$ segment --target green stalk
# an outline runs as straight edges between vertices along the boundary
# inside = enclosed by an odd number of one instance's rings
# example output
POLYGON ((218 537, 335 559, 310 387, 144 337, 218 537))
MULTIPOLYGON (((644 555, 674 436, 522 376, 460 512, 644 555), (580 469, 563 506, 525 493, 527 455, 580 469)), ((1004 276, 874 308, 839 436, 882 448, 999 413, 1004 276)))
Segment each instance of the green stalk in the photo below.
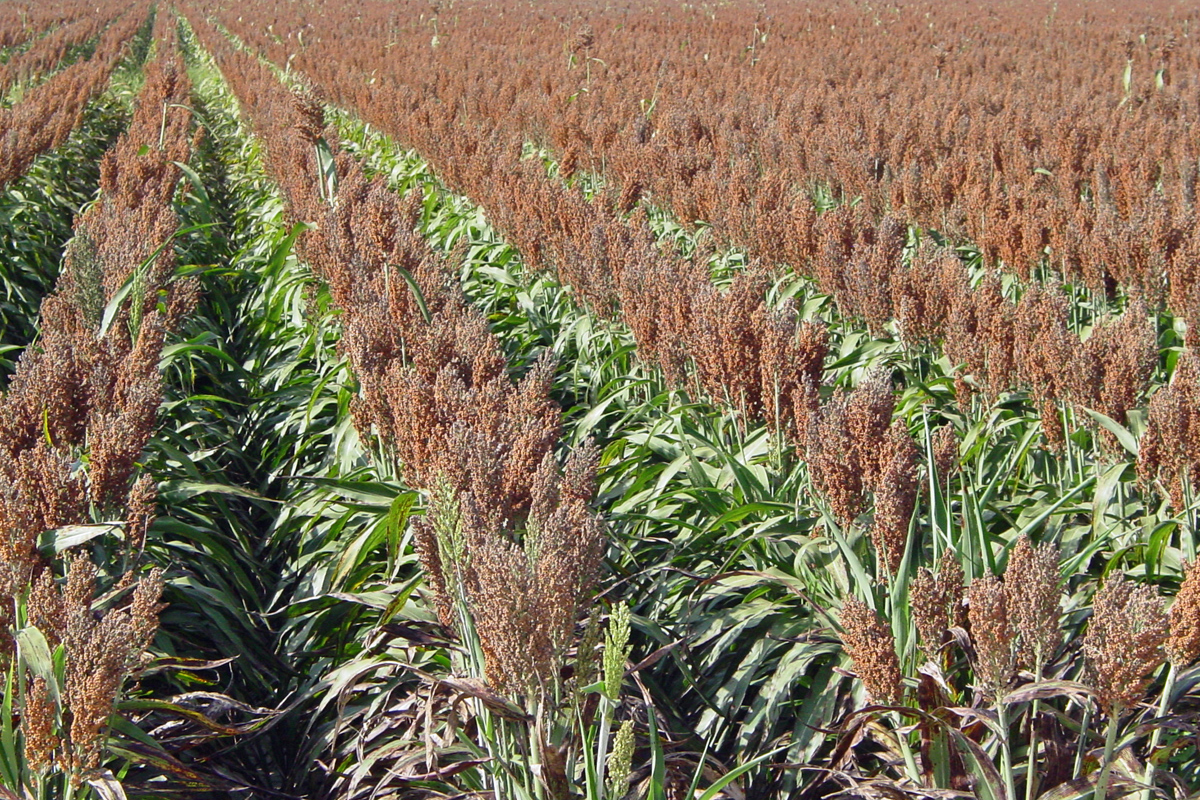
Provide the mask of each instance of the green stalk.
MULTIPOLYGON (((1069 430, 1068 411, 1065 403, 1061 408, 1060 412, 1061 420, 1064 432, 1064 451, 1068 483, 1067 485, 1074 481, 1074 463, 1072 443, 1069 434, 1069 430)), ((1066 486, 1061 487, 1065 490, 1066 486)))
MULTIPOLYGON (((945 476, 938 475, 931 466, 927 474, 929 485, 930 509, 929 514, 932 530, 933 557, 935 564, 940 557, 944 546, 942 524, 942 494, 939 489, 941 482, 945 480, 945 476)), ((933 461, 931 434, 929 424, 928 414, 922 414, 923 430, 923 441, 927 462, 932 465, 933 461)), ((948 525, 944 535, 948 543, 949 537, 948 525)))
POLYGON ((936 787, 942 789, 952 787, 950 743, 947 732, 940 728, 936 733, 931 745, 931 757, 935 783, 936 787))
MULTIPOLYGON (((18 707, 23 714, 28 707, 28 701, 25 676, 29 671, 23 657, 18 657, 17 683, 17 693, 18 707)), ((19 756, 18 773, 18 778, 23 784, 26 779, 33 780, 29 765, 26 750, 27 741, 22 732, 21 737, 21 751, 19 756)), ((20 617, 25 616, 22 610, 20 617)))
POLYGON ((0 699, 0 744, 3 748, 3 777, 11 784, 19 786, 23 767, 23 760, 18 754, 16 748, 16 735, 14 721, 15 715, 13 705, 13 687, 19 668, 15 656, 5 674, 3 695, 0 699))
POLYGON ((1103 757, 1103 763, 1098 778, 1093 800, 1105 800, 1108 786, 1116 743, 1119 724, 1119 711, 1115 709, 1109 712, 1103 757))
MULTIPOLYGON (((476 716, 483 721, 484 745, 490 761, 494 763, 499 760, 494 744, 496 738, 495 731, 495 721, 480 699, 476 698, 472 701, 476 708, 476 716)), ((501 764, 501 770, 489 769, 494 792, 497 797, 506 796, 501 786, 501 776, 508 764, 501 764)))
MULTIPOLYGON (((1035 698, 1032 702, 1030 713, 1030 731, 1026 777, 1025 800, 1033 800, 1035 795, 1036 777, 1036 761, 1038 741, 1037 721, 1040 714, 1040 698, 1035 698)), ((1042 681, 1042 669, 1039 656, 1035 672, 1035 683, 1042 681)))
POLYGON ((605 697, 601 698, 601 716, 599 737, 597 747, 597 761, 596 770, 598 777, 599 784, 602 788, 607 785, 607 760, 613 710, 609 707, 613 704, 605 697))
POLYGON ((920 771, 916 764, 915 757, 907 736, 900 731, 902 724, 902 720, 898 712, 892 712, 893 720, 895 726, 893 731, 896 737, 898 745, 903 756, 910 779, 919 786, 920 784, 920 771))
MULTIPOLYGON (((1149 787, 1143 793, 1143 800, 1151 800, 1154 792, 1153 786, 1156 770, 1153 760, 1154 752, 1160 742, 1162 730, 1162 725, 1156 725, 1152 733, 1147 753, 1147 765, 1143 782, 1149 787)), ((1177 670, 1175 663, 1171 662, 1168 666, 1168 670, 1158 707, 1157 715, 1160 719, 1166 715, 1169 705, 1170 695, 1175 683, 1177 670)))
POLYGON ((1008 717, 1007 704, 1003 702, 1003 697, 997 696, 997 713, 1001 730, 1000 741, 1002 766, 1002 773, 1007 796, 1011 798, 1016 798, 1015 784, 1013 772, 1013 763, 1010 739, 1010 725, 1008 717))
POLYGON ((1181 478, 1186 508, 1185 515, 1188 524, 1186 529, 1180 527, 1180 546, 1188 561, 1194 561, 1197 554, 1195 540, 1193 536, 1185 534, 1185 530, 1195 530, 1196 520, 1191 483, 1186 469, 1184 469, 1181 478))
MULTIPOLYGON (((532 727, 524 727, 525 743, 524 754, 527 768, 523 770, 522 778, 525 782, 527 791, 532 787, 532 794, 540 800, 545 797, 545 782, 537 777, 542 774, 541 752, 542 736, 539 723, 535 723, 532 727)), ((540 704, 536 712, 541 718, 542 710, 540 704)))
MULTIPOLYGON (((483 737, 483 744, 491 762, 500 764, 501 770, 488 770, 492 781, 493 789, 497 797, 511 796, 510 786, 501 787, 502 777, 511 780, 506 752, 497 752, 497 745, 501 744, 497 729, 497 720, 480 699, 476 698, 474 702, 477 718, 482 719, 483 737)), ((469 612, 458 575, 454 573, 451 577, 455 589, 456 601, 455 605, 458 615, 462 639, 466 647, 465 657, 468 663, 467 674, 483 678, 485 674, 485 661, 475 628, 472 616, 469 612)))
POLYGON ((1075 759, 1072 777, 1077 778, 1081 775, 1084 755, 1088 747, 1088 743, 1090 739, 1090 729, 1092 712, 1091 705, 1089 704, 1085 706, 1080 728, 1080 737, 1075 759))

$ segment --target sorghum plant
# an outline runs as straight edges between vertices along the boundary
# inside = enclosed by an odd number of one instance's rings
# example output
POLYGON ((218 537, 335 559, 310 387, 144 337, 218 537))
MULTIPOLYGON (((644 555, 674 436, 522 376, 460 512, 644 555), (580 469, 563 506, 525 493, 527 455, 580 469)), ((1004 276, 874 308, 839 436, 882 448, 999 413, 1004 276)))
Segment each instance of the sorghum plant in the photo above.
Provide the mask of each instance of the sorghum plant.
POLYGON ((4 723, 10 739, 0 759, 5 784, 36 797, 78 797, 91 790, 111 793, 115 780, 105 764, 116 706, 128 682, 146 666, 144 655, 156 630, 164 576, 156 569, 142 574, 140 557, 156 505, 155 481, 139 473, 137 462, 155 426, 161 394, 158 366, 167 329, 188 309, 188 288, 172 281, 176 262, 168 247, 178 225, 171 205, 179 173, 172 160, 186 160, 190 150, 189 113, 179 110, 189 94, 164 23, 158 33, 163 51, 147 78, 130 128, 103 158, 101 198, 78 220, 55 292, 42 303, 41 338, 23 354, 8 391, 0 399, 0 553, 4 554, 0 601, 5 662, 4 723), (78 548, 102 541, 118 530, 124 543, 105 559, 106 547, 97 548, 98 564, 78 548))

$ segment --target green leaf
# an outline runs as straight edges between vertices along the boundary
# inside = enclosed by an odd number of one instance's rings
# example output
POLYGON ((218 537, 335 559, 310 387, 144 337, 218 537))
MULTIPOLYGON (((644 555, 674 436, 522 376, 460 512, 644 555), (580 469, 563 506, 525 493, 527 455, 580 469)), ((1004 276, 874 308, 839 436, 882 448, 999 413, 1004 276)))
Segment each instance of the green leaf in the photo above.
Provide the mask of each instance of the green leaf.
POLYGON ((107 335, 124 302, 130 295, 137 280, 137 275, 144 273, 163 251, 177 238, 191 232, 215 226, 217 222, 193 225, 178 229, 157 246, 147 258, 133 269, 122 285, 114 294, 106 305, 102 316, 100 328, 96 337, 100 339, 107 335))
POLYGON ((204 494, 214 494, 240 497, 271 502, 281 502, 240 486, 184 480, 172 480, 159 483, 159 496, 162 501, 168 503, 177 503, 204 494))
POLYGON ((122 786, 109 769, 105 768, 88 773, 87 782, 102 800, 128 800, 122 786))
POLYGON ((109 300, 104 309, 97 338, 102 338, 107 334, 121 307, 132 291, 135 281, 135 274, 131 274, 109 300))
POLYGON ((1003 780, 995 765, 980 745, 952 726, 943 724, 943 729, 948 732, 956 745, 968 772, 976 777, 974 788, 979 800, 1009 800, 1003 780))
POLYGON ((649 791, 649 800, 666 800, 665 786, 666 780, 666 762, 662 744, 658 731, 656 717, 657 711, 652 706, 647 708, 647 714, 649 730, 648 734, 651 751, 651 777, 649 791))
POLYGON ((1136 438, 1129 430, 1101 412, 1085 407, 1084 411, 1103 427, 1115 436, 1124 449, 1136 459, 1139 452, 1139 446, 1136 438))
POLYGON ((700 796, 699 800, 713 800, 728 786, 740 777, 766 762, 776 754, 786 749, 787 744, 761 755, 752 760, 745 763, 724 775, 710 786, 704 794, 700 796))
POLYGON ((432 317, 421 289, 413 275, 406 269, 397 265, 392 266, 402 277, 409 287, 421 313, 423 319, 427 324, 432 321, 432 317))
POLYGON ((39 549, 45 557, 49 557, 60 554, 64 551, 110 533, 121 534, 123 523, 104 523, 66 526, 45 532, 39 540, 39 549))
POLYGON ((401 556, 401 543, 410 516, 417 499, 417 494, 413 491, 396 496, 389 511, 387 523, 387 539, 388 567, 390 573, 401 556))
POLYGON ((287 234, 272 250, 271 255, 264 270, 265 274, 270 275, 278 273, 292 252, 294 245, 300 234, 309 229, 310 226, 302 222, 297 222, 292 225, 287 234))
POLYGON ((20 656, 35 675, 46 680, 48 684, 56 684, 53 659, 47 640, 44 635, 38 628, 31 626, 26 626, 17 631, 15 636, 20 656))
POLYGON ((3 758, 0 762, 5 784, 11 786, 18 786, 21 782, 22 761, 16 750, 14 691, 15 670, 10 668, 5 672, 5 689, 0 708, 0 744, 3 748, 3 758))
POLYGON ((199 174, 187 164, 176 161, 170 162, 181 170, 193 187, 198 197, 202 202, 203 206, 208 217, 211 218, 211 212, 212 202, 208 194, 207 189, 203 180, 199 174))

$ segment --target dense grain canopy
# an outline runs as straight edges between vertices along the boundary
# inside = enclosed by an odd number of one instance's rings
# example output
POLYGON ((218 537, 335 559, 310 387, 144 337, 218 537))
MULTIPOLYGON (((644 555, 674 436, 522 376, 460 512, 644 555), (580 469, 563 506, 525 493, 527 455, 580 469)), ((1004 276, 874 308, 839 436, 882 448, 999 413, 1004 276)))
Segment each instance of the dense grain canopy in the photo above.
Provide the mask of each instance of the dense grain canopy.
POLYGON ((1041 798, 1200 792, 1200 763, 1192 743, 1200 565, 1200 236, 1196 225, 1200 148, 1200 10, 1168 2, 935 2, 318 0, 15 0, 0 4, 0 636, 0 795, 30 797, 598 800, 837 796, 1041 798))

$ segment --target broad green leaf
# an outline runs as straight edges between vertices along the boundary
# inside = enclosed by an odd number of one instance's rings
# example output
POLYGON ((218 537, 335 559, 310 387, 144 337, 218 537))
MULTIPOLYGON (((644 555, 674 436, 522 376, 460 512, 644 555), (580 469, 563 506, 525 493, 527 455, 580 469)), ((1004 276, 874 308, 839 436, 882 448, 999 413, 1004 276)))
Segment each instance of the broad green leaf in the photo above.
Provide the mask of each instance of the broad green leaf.
POLYGON ((1129 430, 1101 412, 1088 408, 1084 408, 1085 412, 1104 428, 1114 435, 1125 450, 1136 459, 1139 452, 1139 446, 1136 438, 1129 430))
POLYGON ((45 532, 39 540, 39 549, 46 555, 57 555, 68 549, 108 534, 122 535, 123 523, 114 523, 95 524, 66 526, 45 532))

